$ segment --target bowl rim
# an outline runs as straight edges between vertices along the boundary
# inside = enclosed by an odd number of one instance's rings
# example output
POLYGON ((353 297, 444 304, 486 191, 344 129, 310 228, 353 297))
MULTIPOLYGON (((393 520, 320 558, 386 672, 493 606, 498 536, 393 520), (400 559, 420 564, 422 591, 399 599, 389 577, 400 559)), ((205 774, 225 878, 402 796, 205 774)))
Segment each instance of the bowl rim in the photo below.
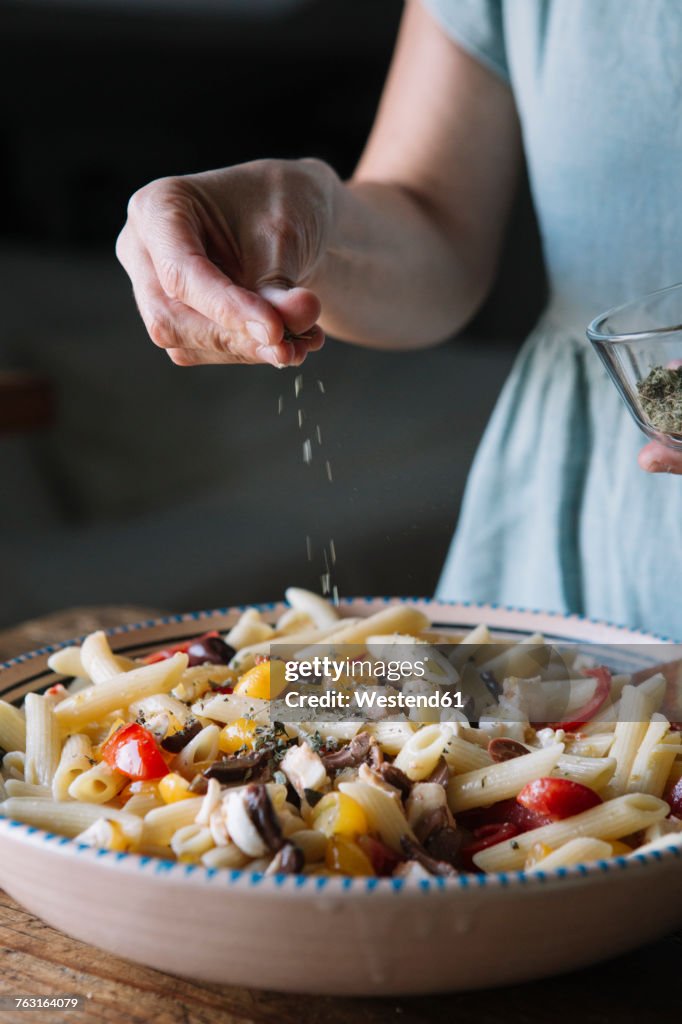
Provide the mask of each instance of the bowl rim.
POLYGON ((678 282, 671 285, 648 292, 638 297, 612 307, 594 317, 586 329, 587 336, 591 343, 606 344, 616 344, 657 338, 664 335, 682 331, 682 323, 643 331, 628 332, 617 334, 606 334, 601 329, 607 320, 614 315, 635 306, 643 301, 677 290, 682 290, 682 282, 678 282))
POLYGON ((354 895, 445 892, 531 890, 549 886, 553 883, 578 882, 658 865, 671 865, 677 861, 682 868, 682 846, 672 844, 645 853, 614 857, 545 871, 516 870, 486 874, 464 873, 451 877, 434 876, 422 879, 275 874, 269 875, 244 869, 208 868, 202 865, 181 863, 147 855, 106 850, 79 844, 75 840, 0 816, 0 837, 49 848, 50 852, 90 861, 110 870, 138 874, 143 871, 147 878, 185 885, 201 886, 215 882, 226 884, 227 888, 271 894, 313 893, 350 894, 354 895))
MULTIPOLYGON (((682 861, 682 845, 664 846, 646 853, 636 853, 551 870, 494 872, 487 874, 463 873, 453 877, 433 877, 415 880, 405 879, 272 874, 241 869, 211 868, 196 864, 185 864, 152 856, 94 848, 71 839, 15 820, 0 814, 0 836, 50 847, 52 851, 88 859, 106 866, 145 872, 149 876, 192 884, 206 884, 217 878, 227 881, 228 885, 274 893, 326 891, 355 894, 477 890, 526 889, 566 880, 578 880, 618 873, 640 867, 682 861)), ((522 608, 495 603, 428 597, 359 596, 342 598, 339 605, 349 607, 359 603, 394 602, 481 609, 555 618, 564 623, 575 621, 622 631, 625 637, 642 637, 649 641, 673 643, 669 638, 573 613, 564 613, 522 608)), ((117 636, 169 624, 189 623, 254 608, 262 612, 273 611, 287 603, 279 601, 234 606, 168 615, 105 629, 106 636, 117 636)), ((81 641, 83 636, 39 648, 0 663, 1 672, 81 641)))

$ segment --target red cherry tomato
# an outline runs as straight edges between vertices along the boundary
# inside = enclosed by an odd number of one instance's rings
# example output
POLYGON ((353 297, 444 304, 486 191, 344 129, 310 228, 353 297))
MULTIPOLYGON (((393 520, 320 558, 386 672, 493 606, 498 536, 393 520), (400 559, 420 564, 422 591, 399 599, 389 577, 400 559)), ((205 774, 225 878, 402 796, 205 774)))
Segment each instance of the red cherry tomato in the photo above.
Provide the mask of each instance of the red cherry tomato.
POLYGON ((506 840, 514 838, 520 831, 512 822, 506 822, 481 826, 473 831, 474 841, 463 847, 460 853, 460 862, 464 870, 473 871, 477 870, 473 858, 477 853, 506 840))
POLYGON ((579 814, 603 802, 595 791, 584 785, 567 779, 545 777, 533 781, 525 786, 517 796, 518 803, 527 809, 547 816, 553 820, 559 820, 579 814))
POLYGON ((519 832, 525 832, 549 823, 551 819, 545 815, 529 809, 520 805, 514 797, 496 803, 487 807, 459 813, 457 817, 457 823, 475 832, 478 829, 487 825, 496 825, 510 823, 514 825, 519 832))
POLYGON ((401 861, 401 857, 394 851, 379 839, 369 835, 360 835, 357 841, 360 846, 369 859, 377 876, 390 876, 401 861))
POLYGON ((102 747, 102 759, 111 767, 134 780, 148 780, 160 778, 168 774, 169 770, 152 734, 137 723, 132 723, 117 730, 102 747))

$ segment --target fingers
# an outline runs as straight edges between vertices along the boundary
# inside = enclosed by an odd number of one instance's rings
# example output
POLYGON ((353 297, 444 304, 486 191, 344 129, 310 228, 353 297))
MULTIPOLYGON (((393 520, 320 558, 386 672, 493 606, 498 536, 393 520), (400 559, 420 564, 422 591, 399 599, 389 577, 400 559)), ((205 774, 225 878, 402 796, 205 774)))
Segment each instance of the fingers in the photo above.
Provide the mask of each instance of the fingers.
POLYGON ((138 245, 134 254, 132 245, 128 243, 125 257, 127 268, 133 280, 134 293, 140 314, 152 340, 157 346, 175 354, 171 357, 177 365, 192 365, 216 363, 266 363, 278 367, 296 364, 297 353, 293 352, 290 343, 283 341, 271 346, 263 346, 238 324, 229 332, 177 300, 170 300, 160 287, 153 264, 145 251, 138 245), (181 351, 188 351, 187 359, 181 359, 181 351))
POLYGON ((644 470, 650 473, 668 473, 682 476, 682 452, 677 452, 658 442, 650 442, 640 452, 638 458, 638 464, 644 470))
POLYGON ((218 363, 268 363, 277 367, 300 365, 310 351, 316 351, 324 344, 324 335, 317 323, 321 310, 318 298, 305 287, 288 287, 273 263, 263 279, 271 282, 253 291, 235 284, 221 266, 240 268, 241 263, 228 220, 212 204, 212 199, 185 179, 168 179, 150 183, 133 196, 129 206, 129 219, 117 242, 117 255, 132 280, 137 304, 150 337, 177 365, 190 366, 218 363), (207 247, 220 253, 221 267, 207 255, 207 247))
POLYGON ((300 287, 295 287, 288 289, 273 285, 264 285, 258 289, 259 295, 275 308, 286 327, 294 334, 299 334, 310 331, 316 324, 321 314, 321 305, 319 299, 308 289, 300 287))
POLYGON ((272 305, 253 292, 238 286, 206 256, 199 198, 191 196, 186 183, 169 179, 153 183, 138 192, 131 201, 129 216, 137 235, 143 239, 161 288, 168 298, 179 301, 225 329, 232 330, 236 323, 241 323, 257 345, 264 346, 280 342, 283 331, 282 320, 272 305))
MULTIPOLYGON (((230 362, 235 363, 253 363, 255 360, 245 360, 236 358, 228 360, 224 359, 217 359, 212 353, 197 349, 179 348, 171 348, 166 350, 169 357, 174 364, 181 367, 188 367, 230 362)), ((309 352, 318 350, 324 343, 324 336, 321 331, 321 338, 314 343, 300 342, 288 343, 288 362, 281 364, 272 363, 280 369, 287 368, 297 368, 303 364, 309 352)))

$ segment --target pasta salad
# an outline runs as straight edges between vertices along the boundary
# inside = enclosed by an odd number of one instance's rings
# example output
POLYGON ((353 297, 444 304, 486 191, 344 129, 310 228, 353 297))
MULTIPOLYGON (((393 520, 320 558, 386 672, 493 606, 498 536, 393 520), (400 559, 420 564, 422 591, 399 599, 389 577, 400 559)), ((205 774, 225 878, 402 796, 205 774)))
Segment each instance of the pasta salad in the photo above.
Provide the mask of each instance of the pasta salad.
POLYGON ((576 651, 563 654, 559 669, 543 637, 506 640, 492 637, 484 624, 462 636, 439 633, 421 610, 401 602, 364 618, 340 618, 337 609, 316 595, 290 587, 287 611, 272 625, 255 609, 247 610, 225 637, 213 632, 133 660, 114 653, 103 631, 53 654, 47 664, 63 679, 44 693, 28 693, 21 708, 0 700, 0 814, 98 848, 136 853, 214 868, 245 869, 272 874, 318 874, 415 878, 513 870, 539 871, 682 844, 682 734, 675 719, 669 672, 653 672, 643 678, 620 676, 576 651), (356 717, 322 710, 313 715, 281 716, 290 665, 306 665, 314 652, 349 653, 347 673, 330 678, 329 660, 318 659, 316 677, 306 679, 306 694, 383 689, 396 699, 356 717), (551 723, 544 719, 560 688, 565 713, 551 723), (351 668, 365 663, 378 672, 357 684, 351 668), (441 695, 435 703, 405 699, 428 691, 441 695), (387 664, 404 666, 391 677, 387 664))

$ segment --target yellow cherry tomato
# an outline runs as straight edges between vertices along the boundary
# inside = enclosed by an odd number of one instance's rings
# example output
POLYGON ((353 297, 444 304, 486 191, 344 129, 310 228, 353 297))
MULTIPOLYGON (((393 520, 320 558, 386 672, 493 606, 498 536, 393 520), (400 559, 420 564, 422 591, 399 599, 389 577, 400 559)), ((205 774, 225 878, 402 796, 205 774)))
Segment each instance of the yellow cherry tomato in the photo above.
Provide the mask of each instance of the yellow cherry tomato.
POLYGON ((328 869, 340 874, 352 876, 374 876, 374 870, 369 859, 356 843, 344 836, 336 835, 328 840, 325 855, 325 863, 328 869))
POLYGON ((358 803, 346 794, 339 792, 335 792, 325 795, 313 808, 311 817, 313 828, 322 832, 328 837, 341 835, 351 838, 368 831, 368 824, 364 810, 358 803))
POLYGON ((257 724, 254 720, 241 717, 225 726, 221 731, 219 737, 219 748, 223 753, 231 754, 244 747, 252 748, 256 737, 257 724))
POLYGON ((242 675, 234 688, 234 694, 255 699, 275 699, 286 686, 285 671, 286 666, 283 661, 277 659, 263 662, 254 666, 242 675))
POLYGON ((158 783, 158 792, 165 804, 170 804, 187 798, 193 796, 189 789, 189 782, 178 773, 172 772, 163 777, 158 783))

